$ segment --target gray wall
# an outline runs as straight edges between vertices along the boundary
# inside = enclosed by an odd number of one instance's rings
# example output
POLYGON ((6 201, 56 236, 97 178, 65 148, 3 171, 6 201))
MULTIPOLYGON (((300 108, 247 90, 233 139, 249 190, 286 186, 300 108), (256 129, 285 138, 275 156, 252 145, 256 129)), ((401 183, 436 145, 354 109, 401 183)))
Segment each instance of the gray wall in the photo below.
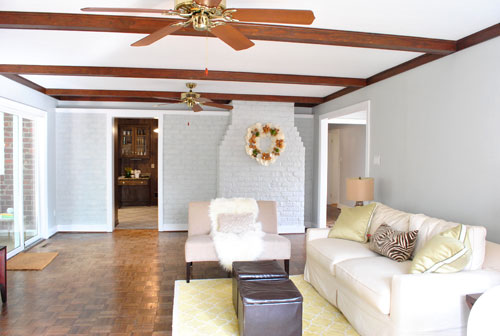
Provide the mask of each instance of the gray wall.
POLYGON ((163 210, 164 226, 172 225, 187 224, 188 203, 192 201, 205 201, 215 198, 217 193, 217 165, 218 147, 226 130, 230 116, 170 115, 166 114, 164 118, 163 163, 163 179, 164 191, 163 210))
POLYGON ((56 175, 55 170, 56 155, 55 148, 55 114, 56 100, 37 91, 28 88, 4 77, 0 76, 0 96, 10 100, 25 104, 45 111, 47 112, 47 191, 48 195, 47 200, 48 230, 44 233, 46 237, 56 232, 55 209, 56 209, 55 188, 56 175))
POLYGON ((368 100, 371 104, 371 174, 375 179, 375 196, 377 200, 399 209, 428 215, 472 225, 482 225, 488 228, 488 240, 500 242, 500 117, 500 37, 491 40, 367 87, 315 108, 315 113, 322 114, 368 100), (381 155, 381 166, 373 166, 373 155, 381 155))
POLYGON ((312 117, 306 118, 295 115, 295 124, 305 148, 305 188, 304 219, 306 227, 312 226, 314 221, 313 216, 314 211, 313 206, 313 180, 315 164, 314 163, 314 118, 312 117))
POLYGON ((106 216, 106 176, 107 172, 106 165, 106 114, 56 113, 56 147, 57 155, 56 172, 57 176, 56 187, 56 207, 57 211, 56 222, 60 231, 107 231, 106 216))

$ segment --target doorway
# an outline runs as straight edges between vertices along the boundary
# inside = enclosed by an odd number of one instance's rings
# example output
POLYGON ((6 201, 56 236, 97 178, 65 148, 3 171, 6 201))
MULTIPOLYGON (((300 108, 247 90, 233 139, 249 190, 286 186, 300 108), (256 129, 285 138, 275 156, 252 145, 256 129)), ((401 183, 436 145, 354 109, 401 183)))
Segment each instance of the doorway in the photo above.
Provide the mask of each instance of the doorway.
POLYGON ((114 169, 115 229, 147 229, 158 230, 158 137, 159 131, 157 118, 115 118, 113 122, 114 146, 114 169))
POLYGON ((347 200, 346 193, 346 179, 352 177, 365 176, 366 128, 366 112, 358 112, 337 118, 329 119, 328 124, 328 156, 327 189, 327 226, 332 226, 339 215, 343 207, 352 206, 351 201, 347 200))
POLYGON ((319 149, 317 203, 316 214, 318 223, 318 227, 327 227, 328 219, 327 215, 338 216, 339 211, 337 210, 346 204, 345 195, 343 198, 343 188, 342 180, 352 174, 357 175, 369 176, 370 142, 370 103, 367 101, 321 115, 319 119, 319 149), (364 138, 359 141, 354 145, 349 141, 342 141, 341 137, 342 133, 342 128, 355 130, 354 125, 364 125, 364 138), (348 156, 356 153, 356 158, 350 161, 355 162, 356 169, 349 169, 344 173, 345 177, 342 177, 342 163, 345 159, 341 156, 343 151, 348 156), (335 209, 329 209, 328 204, 333 204, 335 209), (329 148, 332 152, 329 165, 329 148), (333 141, 330 147, 329 141, 333 141), (345 148, 341 148, 344 142, 345 148), (334 168, 330 171, 329 166, 334 168), (363 161, 362 165, 359 161, 363 161))

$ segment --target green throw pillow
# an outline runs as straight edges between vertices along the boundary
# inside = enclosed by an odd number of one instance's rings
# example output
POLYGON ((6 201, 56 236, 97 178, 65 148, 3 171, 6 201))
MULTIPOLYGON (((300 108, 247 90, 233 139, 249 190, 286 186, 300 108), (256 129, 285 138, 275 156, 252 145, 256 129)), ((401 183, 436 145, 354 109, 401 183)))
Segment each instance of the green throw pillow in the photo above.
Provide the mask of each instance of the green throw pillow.
POLYGON ((460 224, 455 227, 439 234, 430 239, 415 256, 410 269, 410 273, 451 273, 463 270, 469 262, 471 257, 471 249, 466 226, 460 224))
POLYGON ((376 203, 372 203, 365 206, 360 206, 352 208, 343 208, 339 217, 330 231, 328 237, 331 238, 337 238, 367 243, 367 234, 369 230, 371 222, 376 205, 376 203))

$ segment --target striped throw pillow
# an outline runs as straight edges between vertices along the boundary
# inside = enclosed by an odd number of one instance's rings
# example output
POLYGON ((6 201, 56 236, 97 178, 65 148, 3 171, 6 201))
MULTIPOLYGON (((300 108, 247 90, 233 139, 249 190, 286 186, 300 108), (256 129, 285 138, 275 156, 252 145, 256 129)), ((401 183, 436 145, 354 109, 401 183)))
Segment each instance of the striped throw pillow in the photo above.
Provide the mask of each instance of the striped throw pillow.
POLYGON ((369 248, 373 251, 396 261, 401 262, 407 260, 411 255, 415 246, 418 233, 418 230, 407 232, 399 231, 395 230, 386 224, 381 224, 370 239, 369 248))

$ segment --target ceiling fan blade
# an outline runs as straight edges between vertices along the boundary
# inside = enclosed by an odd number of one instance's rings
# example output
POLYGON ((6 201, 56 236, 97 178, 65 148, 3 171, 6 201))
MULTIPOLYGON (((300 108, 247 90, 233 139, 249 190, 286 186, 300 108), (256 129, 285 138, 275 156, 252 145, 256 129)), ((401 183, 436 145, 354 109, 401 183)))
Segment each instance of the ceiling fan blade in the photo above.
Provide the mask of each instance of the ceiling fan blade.
POLYGON ((202 103, 212 102, 213 101, 207 98, 201 97, 197 99, 199 100, 198 101, 202 103))
POLYGON ((271 9, 245 9, 237 8, 236 12, 232 13, 232 17, 240 21, 257 22, 277 23, 286 24, 294 24, 309 25, 314 21, 315 17, 313 12, 309 10, 293 10, 271 9))
POLYGON ((202 5, 208 7, 216 7, 220 4, 222 0, 197 0, 193 1, 200 5, 202 5))
POLYGON ((154 98, 162 101, 162 104, 177 104, 182 103, 182 101, 174 99, 167 99, 160 97, 154 97, 154 98))
POLYGON ((154 32, 140 40, 137 41, 130 46, 147 46, 172 33, 182 28, 184 26, 180 25, 173 24, 162 28, 154 32))
POLYGON ((246 49, 251 47, 255 44, 239 31, 235 28, 229 24, 225 24, 215 27, 210 30, 214 35, 223 41, 237 51, 246 49))
POLYGON ((211 102, 206 102, 201 104, 205 105, 210 106, 227 110, 232 110, 233 108, 233 106, 231 105, 222 104, 211 102))
POLYGON ((199 112, 203 111, 203 109, 200 104, 196 103, 198 104, 194 104, 192 108, 193 111, 195 112, 199 112))
POLYGON ((117 8, 97 7, 88 7, 84 8, 81 8, 81 11, 88 12, 112 12, 135 13, 146 13, 167 14, 176 14, 177 12, 172 10, 164 9, 158 9, 136 8, 117 8))

